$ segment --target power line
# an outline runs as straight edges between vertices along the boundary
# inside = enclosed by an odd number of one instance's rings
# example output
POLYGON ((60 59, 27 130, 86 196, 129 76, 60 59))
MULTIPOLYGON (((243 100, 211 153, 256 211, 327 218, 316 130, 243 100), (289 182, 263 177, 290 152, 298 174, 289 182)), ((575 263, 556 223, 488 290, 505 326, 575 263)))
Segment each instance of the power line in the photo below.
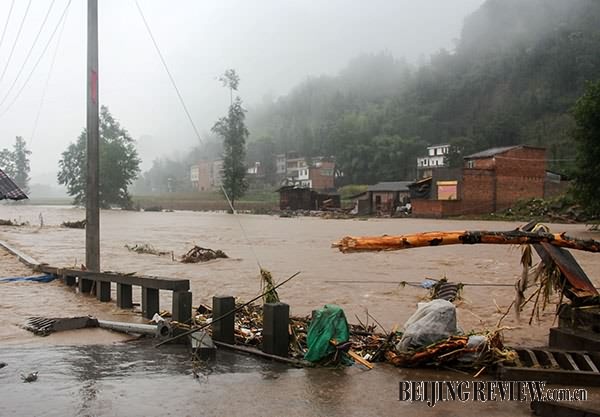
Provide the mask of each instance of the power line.
POLYGON ((23 71, 25 66, 29 59, 44 27, 56 0, 52 0, 40 27, 32 44, 13 82, 8 90, 5 95, 0 102, 0 108, 4 104, 6 100, 12 91, 23 71))
POLYGON ((195 125, 182 96, 171 74, 164 58, 156 41, 154 37, 147 21, 137 0, 135 2, 138 10, 146 28, 157 52, 163 65, 170 80, 176 92, 181 104, 194 131, 201 144, 203 141, 195 125))
POLYGON ((0 48, 1 48, 3 43, 8 25, 12 12, 15 1, 16 0, 12 0, 10 8, 7 16, 2 34, 0 38, 0 48))
POLYGON ((45 97, 55 62, 60 45, 65 26, 66 26, 66 20, 67 16, 66 16, 62 23, 61 29, 59 33, 56 45, 46 80, 37 113, 30 139, 30 145, 33 143, 37 129, 38 124, 45 97))
POLYGON ((11 59, 22 30, 26 18, 28 14, 28 13, 32 0, 29 0, 25 13, 22 19, 16 36, 14 41, 9 55, 7 59, 6 64, 1 75, 0 76, 0 83, 1 83, 3 79, 11 59))
POLYGON ((57 23, 42 51, 38 59, 35 63, 30 72, 28 76, 17 93, 4 111, 0 113, 0 119, 9 111, 12 106, 20 96, 23 91, 27 85, 41 60, 44 56, 61 23, 64 19, 67 11, 70 5, 72 0, 68 0, 68 2, 64 9, 62 14, 57 23))

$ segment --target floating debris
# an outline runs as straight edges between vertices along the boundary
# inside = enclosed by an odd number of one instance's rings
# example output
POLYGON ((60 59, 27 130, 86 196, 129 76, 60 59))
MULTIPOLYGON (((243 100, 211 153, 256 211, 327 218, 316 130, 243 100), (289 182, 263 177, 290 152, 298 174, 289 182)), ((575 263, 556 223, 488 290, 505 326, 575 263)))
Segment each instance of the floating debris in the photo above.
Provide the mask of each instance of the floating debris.
POLYGON ((199 246, 195 246, 180 258, 180 262, 185 263, 193 263, 204 262, 215 259, 220 258, 229 258, 223 251, 219 250, 215 250, 208 248, 204 248, 199 246))
POLYGON ((151 207, 143 208, 144 212, 161 212, 163 211, 163 207, 161 206, 149 206, 151 207))
POLYGON ((32 372, 26 375, 21 374, 21 379, 22 377, 23 382, 28 382, 26 383, 34 382, 37 380, 38 376, 38 372, 36 371, 37 372, 32 372))
POLYGON ((86 219, 82 219, 84 220, 69 222, 71 221, 66 221, 61 224, 62 227, 78 229, 85 229, 86 225, 86 219))
POLYGON ((149 244, 145 243, 143 244, 136 244, 131 246, 127 244, 124 245, 124 247, 131 251, 135 252, 139 254, 150 254, 160 256, 171 254, 173 252, 166 251, 162 251, 155 248, 149 244))

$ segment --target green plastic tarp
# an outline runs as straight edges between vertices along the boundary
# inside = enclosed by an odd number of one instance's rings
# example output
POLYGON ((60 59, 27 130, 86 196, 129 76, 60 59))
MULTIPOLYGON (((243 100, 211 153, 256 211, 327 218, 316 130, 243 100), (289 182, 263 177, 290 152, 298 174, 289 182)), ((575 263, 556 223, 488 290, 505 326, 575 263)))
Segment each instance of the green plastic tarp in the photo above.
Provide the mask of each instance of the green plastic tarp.
POLYGON ((310 324, 308 329, 307 340, 307 345, 308 349, 304 357, 308 361, 313 362, 317 362, 335 353, 336 349, 329 341, 334 338, 338 345, 349 341, 349 327, 343 310, 338 305, 328 304, 316 311, 310 324))

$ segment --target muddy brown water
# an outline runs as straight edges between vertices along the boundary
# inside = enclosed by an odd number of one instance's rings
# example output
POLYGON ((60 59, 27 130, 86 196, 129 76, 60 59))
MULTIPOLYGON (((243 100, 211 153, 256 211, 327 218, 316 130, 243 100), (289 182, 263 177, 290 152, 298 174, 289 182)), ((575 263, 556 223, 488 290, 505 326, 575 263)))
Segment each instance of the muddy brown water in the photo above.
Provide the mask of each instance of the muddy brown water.
MULTIPOLYGON (((67 332, 40 339, 17 327, 29 316, 66 316, 91 314, 103 319, 142 322, 139 313, 119 310, 113 303, 104 303, 74 293, 57 281, 49 284, 25 283, 0 283, 0 306, 3 318, 0 328, 0 359, 10 365, 0 370, 0 398, 11 398, 1 403, 0 415, 374 415, 453 414, 530 415, 526 406, 517 403, 479 404, 445 403, 433 409, 397 402, 398 382, 403 379, 458 378, 454 373, 397 369, 383 365, 368 373, 356 367, 339 370, 296 370, 235 355, 227 355, 204 377, 197 380, 191 377, 188 352, 171 350, 166 353, 142 344, 133 348, 124 336, 97 329, 67 332), (33 367, 41 369, 39 382, 22 385, 17 374, 33 367), (35 404, 27 399, 38 394, 35 404), (105 365, 118 372, 105 372, 105 365)), ((329 246, 344 235, 400 234, 440 230, 511 230, 520 223, 410 219, 328 220, 308 217, 288 218, 196 212, 147 212, 101 211, 101 269, 190 279, 194 305, 209 302, 214 294, 233 295, 248 301, 260 291, 258 264, 270 271, 278 282, 300 270, 301 274, 278 290, 282 300, 290 304, 292 314, 304 315, 327 303, 342 305, 350 321, 366 320, 366 310, 386 329, 402 323, 414 312, 417 303, 428 294, 425 289, 399 285, 401 281, 422 281, 425 277, 442 278, 464 283, 514 284, 520 274, 520 248, 495 245, 453 246, 374 253, 343 254, 329 246), (194 245, 223 250, 231 257, 202 264, 181 264, 166 256, 142 255, 127 251, 125 244, 147 243, 180 256, 194 245)), ((78 266, 85 262, 85 230, 60 228, 60 222, 84 219, 84 211, 78 208, 0 205, 0 218, 28 221, 29 227, 0 227, 0 238, 42 262, 57 266, 78 266), (40 213, 45 225, 40 229, 40 213)), ((514 298, 513 287, 466 286, 458 310, 458 322, 465 331, 492 329, 514 298)), ((530 309, 524 310, 520 324, 511 312, 503 321, 507 343, 531 346, 545 345, 554 317, 552 305, 529 327, 530 309)), ((597 286, 600 273, 600 255, 578 252, 574 254, 597 286)), ((31 274, 10 256, 0 251, 1 277, 31 274)), ((583 238, 597 237, 581 225, 550 225, 552 230, 583 238)), ((170 293, 161 291, 161 308, 170 309, 170 293)), ((141 298, 139 291, 134 292, 134 302, 141 298)))

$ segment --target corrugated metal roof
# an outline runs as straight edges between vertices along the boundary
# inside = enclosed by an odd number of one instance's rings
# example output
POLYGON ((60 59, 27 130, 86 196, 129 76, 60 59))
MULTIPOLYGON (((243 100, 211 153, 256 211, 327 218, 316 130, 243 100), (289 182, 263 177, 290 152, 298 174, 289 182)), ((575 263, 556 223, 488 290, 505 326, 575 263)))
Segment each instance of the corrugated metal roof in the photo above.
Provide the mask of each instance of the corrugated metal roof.
POLYGON ((28 197, 0 168, 0 200, 6 199, 17 200, 27 199, 28 197))
POLYGON ((495 155, 503 153, 509 150, 521 147, 522 146, 516 145, 518 146, 498 147, 492 148, 479 152, 466 156, 465 155, 465 159, 474 159, 491 157, 495 155))
POLYGON ((407 191, 409 190, 408 186, 414 182, 411 181, 398 181, 394 182, 381 182, 374 185, 369 185, 366 191, 383 192, 390 192, 407 191))

